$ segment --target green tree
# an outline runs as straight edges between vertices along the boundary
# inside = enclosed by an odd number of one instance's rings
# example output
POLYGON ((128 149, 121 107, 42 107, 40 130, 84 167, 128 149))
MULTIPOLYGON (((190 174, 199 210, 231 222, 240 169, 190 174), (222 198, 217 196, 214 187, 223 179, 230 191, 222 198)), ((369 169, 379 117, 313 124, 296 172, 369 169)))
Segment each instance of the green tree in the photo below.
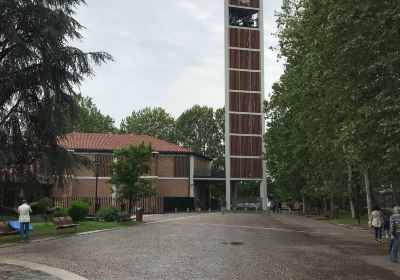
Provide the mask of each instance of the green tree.
POLYGON ((171 142, 175 142, 175 137, 174 133, 175 125, 175 121, 173 117, 162 108, 148 108, 148 107, 141 110, 132 112, 131 116, 130 116, 122 120, 120 129, 122 133, 127 133, 140 134, 152 136, 171 142))
POLYGON ((146 146, 143 142, 136 146, 131 145, 131 146, 114 151, 113 156, 114 160, 109 165, 111 178, 109 182, 117 187, 117 192, 120 198, 129 200, 129 204, 128 208, 130 215, 132 212, 133 202, 142 197, 148 197, 157 195, 153 186, 153 181, 148 179, 141 178, 141 176, 147 174, 150 169, 150 160, 152 152, 152 148, 150 145, 146 146))
POLYGON ((218 111, 219 121, 217 121, 215 112, 212 108, 196 105, 182 113, 176 121, 176 135, 177 143, 189 148, 196 152, 203 154, 213 159, 213 167, 218 168, 222 168, 221 159, 224 153, 223 140, 224 140, 221 131, 221 121, 220 119, 221 111, 218 111), (216 159, 220 159, 217 162, 216 159))
POLYGON ((214 115, 217 125, 217 130, 216 132, 218 141, 216 144, 216 153, 214 156, 213 164, 213 168, 218 170, 220 171, 224 171, 225 169, 225 108, 220 108, 215 111, 215 117, 214 115))
POLYGON ((94 103, 90 97, 85 97, 81 95, 76 95, 76 101, 78 105, 78 114, 76 119, 74 119, 71 125, 70 131, 73 132, 101 133, 113 133, 117 131, 114 119, 107 115, 103 115, 94 103))
POLYGON ((50 216, 51 216, 54 209, 54 203, 52 199, 48 198, 43 198, 39 200, 30 204, 30 206, 32 210, 33 213, 41 215, 44 221, 45 221, 45 225, 47 225, 48 220, 50 216))
POLYGON ((102 52, 84 52, 75 47, 70 42, 82 40, 81 30, 84 28, 73 17, 77 6, 86 3, 82 0, 47 0, 35 1, 31 0, 23 1, 5 0, 0 2, 0 160, 0 181, 23 182, 33 181, 37 174, 41 174, 41 180, 48 179, 63 184, 75 172, 77 158, 58 146, 57 142, 60 137, 68 132, 68 125, 72 119, 76 118, 79 111, 74 100, 76 95, 75 89, 81 84, 86 77, 94 75, 92 64, 100 64, 112 58, 109 54, 102 52), (35 168, 29 168, 34 162, 38 163, 35 168))
POLYGON ((277 20, 280 55, 286 59, 285 70, 279 82, 274 85, 274 92, 266 107, 268 118, 268 129, 265 137, 266 141, 268 169, 273 186, 284 192, 289 190, 293 195, 321 197, 346 195, 351 197, 353 181, 355 172, 362 174, 369 212, 372 204, 372 193, 386 188, 385 185, 397 185, 398 178, 395 171, 400 169, 397 161, 400 126, 398 121, 399 111, 399 93, 400 59, 398 55, 400 40, 398 34, 400 3, 392 1, 380 3, 370 0, 359 3, 324 0, 284 0, 277 20))

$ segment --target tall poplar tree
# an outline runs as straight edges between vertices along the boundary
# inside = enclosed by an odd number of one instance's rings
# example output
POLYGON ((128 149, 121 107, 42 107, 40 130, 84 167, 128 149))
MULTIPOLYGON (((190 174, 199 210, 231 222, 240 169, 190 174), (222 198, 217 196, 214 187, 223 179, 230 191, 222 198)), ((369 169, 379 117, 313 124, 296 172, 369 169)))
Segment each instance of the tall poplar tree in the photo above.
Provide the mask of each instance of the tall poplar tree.
POLYGON ((324 0, 283 0, 282 10, 278 15, 279 54, 286 59, 285 71, 280 80, 274 87, 274 92, 266 108, 268 116, 268 128, 266 139, 268 170, 275 187, 287 190, 293 190, 293 194, 321 197, 346 195, 351 198, 354 184, 363 183, 369 214, 373 200, 373 193, 398 186, 399 155, 400 125, 399 119, 400 86, 400 38, 399 34, 400 18, 400 1, 378 1, 368 0, 359 2, 324 0), (362 176, 363 181, 354 182, 362 176))

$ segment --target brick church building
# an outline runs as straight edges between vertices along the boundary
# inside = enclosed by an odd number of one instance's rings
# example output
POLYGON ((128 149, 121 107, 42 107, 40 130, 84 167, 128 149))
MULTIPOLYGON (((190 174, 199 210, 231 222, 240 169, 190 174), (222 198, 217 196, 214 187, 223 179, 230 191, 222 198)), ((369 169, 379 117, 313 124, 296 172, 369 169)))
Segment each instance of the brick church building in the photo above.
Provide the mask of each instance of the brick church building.
MULTIPOLYGON (((154 180, 154 184, 156 191, 158 197, 192 197, 198 202, 196 207, 207 208, 208 195, 207 186, 201 182, 195 182, 196 177, 207 177, 211 175, 211 168, 210 159, 191 150, 153 137, 144 135, 118 134, 78 133, 72 133, 65 136, 60 143, 61 146, 70 151, 88 158, 97 164, 98 172, 98 197, 111 197, 113 194, 113 187, 107 182, 109 179, 108 163, 112 160, 112 154, 113 150, 141 143, 150 144, 153 149, 152 156, 150 160, 151 166, 150 172, 142 177, 154 180)), ((70 184, 66 190, 61 190, 55 186, 50 190, 50 197, 94 197, 96 184, 96 171, 85 168, 81 168, 76 175, 76 179, 71 181, 70 184)))

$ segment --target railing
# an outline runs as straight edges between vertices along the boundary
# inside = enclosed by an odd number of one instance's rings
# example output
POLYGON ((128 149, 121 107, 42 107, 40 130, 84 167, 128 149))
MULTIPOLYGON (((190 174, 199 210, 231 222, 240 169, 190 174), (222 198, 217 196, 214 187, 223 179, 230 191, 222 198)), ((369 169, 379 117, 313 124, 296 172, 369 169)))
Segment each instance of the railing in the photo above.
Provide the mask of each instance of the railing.
MULTIPOLYGON (((136 207, 142 207, 145 214, 158 214, 163 213, 163 197, 151 197, 149 198, 141 198, 136 201, 133 205, 132 211, 135 212, 136 207)), ((111 207, 115 207, 119 209, 123 212, 128 212, 129 202, 128 200, 124 200, 116 199, 114 200, 110 197, 98 197, 97 199, 99 207, 98 210, 105 208, 111 207)), ((81 199, 89 203, 90 207, 90 213, 92 216, 95 212, 95 197, 53 197, 53 200, 56 205, 60 205, 64 208, 69 208, 71 201, 78 199, 81 199)))

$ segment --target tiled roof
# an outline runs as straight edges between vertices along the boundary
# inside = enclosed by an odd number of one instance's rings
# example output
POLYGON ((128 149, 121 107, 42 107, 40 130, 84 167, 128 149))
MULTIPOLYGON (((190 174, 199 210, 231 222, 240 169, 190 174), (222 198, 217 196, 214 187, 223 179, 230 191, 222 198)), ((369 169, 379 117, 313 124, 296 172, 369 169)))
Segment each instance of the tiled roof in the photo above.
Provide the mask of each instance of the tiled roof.
POLYGON ((59 145, 67 149, 80 150, 109 151, 129 146, 130 145, 136 145, 142 142, 146 144, 151 144, 154 151, 161 152, 186 153, 192 153, 192 150, 150 136, 144 135, 122 134, 111 134, 89 133, 71 133, 59 140, 59 145))

